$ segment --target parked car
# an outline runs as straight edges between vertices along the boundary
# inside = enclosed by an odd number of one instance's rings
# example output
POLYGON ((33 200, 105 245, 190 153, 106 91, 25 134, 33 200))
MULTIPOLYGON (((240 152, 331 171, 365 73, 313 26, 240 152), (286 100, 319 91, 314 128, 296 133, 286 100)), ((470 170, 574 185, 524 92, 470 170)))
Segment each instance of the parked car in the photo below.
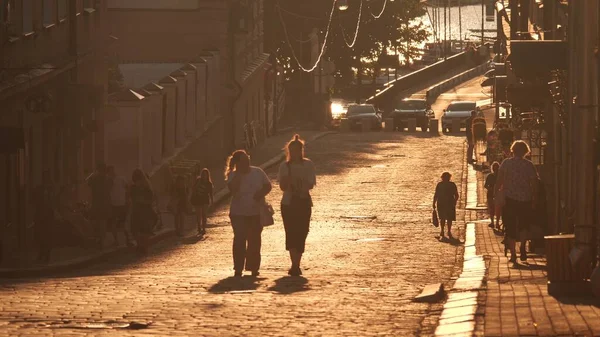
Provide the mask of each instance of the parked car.
POLYGON ((398 128, 403 129, 409 119, 415 118, 417 125, 424 132, 428 132, 429 123, 430 119, 434 118, 434 112, 426 101, 425 99, 403 99, 392 113, 391 117, 394 121, 394 129, 398 128))
POLYGON ((462 128, 466 127, 466 120, 471 116, 471 112, 477 110, 476 102, 470 101, 456 101, 450 103, 446 109, 444 109, 444 113, 442 117, 442 128, 443 132, 449 132, 452 127, 453 120, 457 119, 460 120, 460 127, 462 128))
POLYGON ((364 119, 370 119, 372 124, 372 130, 381 130, 383 121, 381 113, 371 104, 356 104, 354 105, 349 105, 346 114, 349 124, 351 130, 358 129, 362 128, 362 123, 364 119))

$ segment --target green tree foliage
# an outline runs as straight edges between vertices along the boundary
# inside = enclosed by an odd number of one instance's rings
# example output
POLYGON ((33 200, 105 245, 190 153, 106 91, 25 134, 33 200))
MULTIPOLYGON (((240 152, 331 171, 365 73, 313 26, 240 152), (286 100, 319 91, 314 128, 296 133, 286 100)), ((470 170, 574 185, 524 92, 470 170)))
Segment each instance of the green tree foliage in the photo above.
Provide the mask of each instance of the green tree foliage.
MULTIPOLYGON (((354 69, 365 69, 374 77, 380 67, 378 60, 380 55, 390 49, 395 50, 413 60, 419 51, 415 44, 425 41, 428 35, 425 24, 414 20, 426 14, 424 6, 417 0, 387 1, 385 10, 379 18, 374 18, 381 13, 385 0, 363 0, 361 21, 356 42, 352 47, 347 46, 353 41, 358 19, 361 0, 348 0, 349 8, 344 12, 336 8, 333 17, 325 57, 335 62, 337 69, 346 83, 353 79, 354 69)), ((303 66, 308 67, 312 65, 310 61, 310 45, 308 35, 312 28, 318 28, 321 42, 327 27, 332 1, 314 0, 297 1, 293 0, 280 0, 281 17, 286 26, 290 44, 303 66)), ((279 60, 291 75, 300 73, 299 68, 293 58, 291 49, 286 40, 282 25, 280 24, 277 39, 279 60)), ((278 13, 276 19, 280 19, 278 13)))

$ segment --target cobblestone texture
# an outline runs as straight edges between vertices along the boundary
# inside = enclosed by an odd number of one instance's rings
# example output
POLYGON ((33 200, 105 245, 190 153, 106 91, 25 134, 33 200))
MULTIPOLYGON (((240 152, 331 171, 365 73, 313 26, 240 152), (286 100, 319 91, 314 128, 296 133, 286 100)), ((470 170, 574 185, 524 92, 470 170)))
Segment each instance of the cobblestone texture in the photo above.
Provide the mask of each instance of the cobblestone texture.
MULTIPOLYGON (((353 133, 328 136, 308 145, 308 154, 316 163, 320 180, 314 194, 315 209, 304 262, 304 278, 290 278, 286 276, 289 261, 284 248, 284 235, 279 214, 275 225, 263 231, 263 268, 260 278, 231 279, 231 235, 226 206, 219 207, 209 221, 212 225, 206 240, 196 243, 191 238, 165 241, 154 249, 153 255, 142 260, 127 256, 112 262, 96 266, 80 273, 52 279, 0 281, 0 333, 10 335, 190 335, 391 335, 396 336, 433 335, 442 304, 415 303, 411 301, 426 284, 442 282, 448 289, 456 272, 459 247, 436 240, 437 230, 430 223, 432 193, 440 173, 445 170, 452 172, 462 192, 464 146, 462 137, 446 136, 431 138, 421 134, 387 133, 353 133), (79 329, 73 324, 111 322, 154 322, 145 330, 79 329), (342 216, 376 216, 376 220, 352 220, 342 216)), ((277 208, 281 193, 276 187, 268 198, 277 208)), ((268 174, 275 180, 275 173, 272 169, 268 174)), ((453 231, 459 237, 460 226, 453 231)))
POLYGON ((593 298, 557 298, 549 295, 547 291, 546 258, 542 255, 529 254, 528 263, 522 265, 518 268, 513 268, 504 255, 503 247, 500 243, 501 237, 497 236, 485 223, 477 223, 477 247, 478 253, 486 256, 489 262, 485 309, 485 336, 492 336, 600 336, 600 302, 593 298))

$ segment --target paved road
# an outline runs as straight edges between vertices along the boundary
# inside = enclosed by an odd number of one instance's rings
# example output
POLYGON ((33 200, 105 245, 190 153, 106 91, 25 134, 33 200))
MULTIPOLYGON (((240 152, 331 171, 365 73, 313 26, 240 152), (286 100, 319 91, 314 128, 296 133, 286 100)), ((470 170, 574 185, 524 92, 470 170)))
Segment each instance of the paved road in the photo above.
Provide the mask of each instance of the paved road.
MULTIPOLYGON (((443 110, 453 101, 465 100, 470 101, 476 101, 478 102, 490 99, 489 88, 482 89, 480 83, 484 80, 484 76, 478 76, 440 95, 436 101, 432 106, 436 116, 439 120, 443 114, 443 110)), ((413 95, 414 98, 425 98, 425 90, 413 95)), ((484 102, 480 102, 481 105, 484 102)))
MULTIPOLYGON (((165 241, 155 248, 152 255, 143 260, 127 257, 74 274, 51 279, 0 281, 0 334, 15 335, 181 335, 332 335, 382 335, 405 336, 434 334, 442 305, 415 303, 411 301, 427 283, 443 282, 449 288, 457 271, 457 252, 462 247, 437 241, 437 229, 429 224, 433 189, 442 170, 452 172, 460 190, 464 191, 463 177, 464 137, 445 135, 433 138, 421 133, 377 133, 332 134, 308 145, 308 152, 318 168, 319 183, 314 193, 315 208, 304 261, 304 278, 290 278, 285 274, 289 267, 280 216, 276 218, 277 225, 266 229, 263 234, 263 266, 260 278, 232 279, 231 244, 232 232, 228 222, 227 206, 220 207, 209 221, 213 224, 206 241, 180 240, 165 241), (106 328, 131 321, 152 322, 148 329, 134 331, 106 328), (359 217, 377 217, 371 220, 359 217)), ((281 193, 276 187, 268 198, 277 207, 281 193)), ((474 79, 461 90, 477 91, 478 82, 474 79)), ((440 112, 446 96, 442 96, 433 109, 440 112)), ((268 174, 277 184, 274 170, 268 174)), ((460 227, 454 229, 454 235, 459 236, 460 227)))
MULTIPOLYGON (((289 278, 286 274, 288 263, 281 223, 264 231, 262 276, 256 280, 246 277, 241 281, 231 279, 231 230, 228 224, 226 207, 221 207, 210 220, 216 227, 210 229, 208 240, 175 246, 173 241, 161 244, 154 255, 142 261, 124 259, 92 268, 81 274, 43 280, 0 283, 0 329, 6 334, 77 334, 90 333, 119 335, 146 332, 161 335, 338 335, 428 335, 434 331, 439 307, 410 302, 424 285, 435 282, 448 283, 454 270, 458 247, 435 240, 436 231, 429 223, 432 189, 441 171, 448 170, 461 178, 463 149, 462 138, 449 136, 433 138, 402 133, 355 133, 328 136, 311 144, 307 151, 318 167, 319 182, 314 194, 315 204, 313 222, 304 263, 305 278, 289 278), (152 321, 150 328, 142 331, 103 329, 91 331, 72 327, 85 322, 100 323, 110 321, 152 321), (347 219, 343 216, 376 216, 374 220, 347 219), (443 159, 435 160, 442 153, 443 159)), ((276 188, 269 198, 275 205, 282 194, 276 188)))

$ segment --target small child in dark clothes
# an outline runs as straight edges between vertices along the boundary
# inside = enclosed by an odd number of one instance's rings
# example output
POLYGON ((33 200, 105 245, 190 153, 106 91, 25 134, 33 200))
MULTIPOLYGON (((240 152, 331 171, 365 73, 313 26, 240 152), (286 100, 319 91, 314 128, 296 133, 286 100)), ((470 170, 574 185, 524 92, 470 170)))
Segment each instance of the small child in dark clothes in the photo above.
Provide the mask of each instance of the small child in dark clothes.
POLYGON ((491 167, 491 172, 486 178, 484 187, 487 191, 487 204, 491 222, 489 227, 499 229, 500 224, 499 222, 500 216, 500 212, 496 212, 496 207, 494 199, 494 188, 496 183, 497 177, 497 172, 500 166, 499 162, 494 162, 491 167), (494 222, 494 218, 497 220, 494 222))
POLYGON ((452 239, 451 227, 453 222, 456 218, 456 206, 459 196, 457 187, 455 183, 450 181, 452 176, 449 172, 444 172, 441 176, 442 181, 437 184, 434 196, 433 207, 435 210, 437 205, 438 216, 440 219, 440 230, 441 228, 440 237, 444 238, 444 228, 447 221, 448 227, 448 237, 452 239))

